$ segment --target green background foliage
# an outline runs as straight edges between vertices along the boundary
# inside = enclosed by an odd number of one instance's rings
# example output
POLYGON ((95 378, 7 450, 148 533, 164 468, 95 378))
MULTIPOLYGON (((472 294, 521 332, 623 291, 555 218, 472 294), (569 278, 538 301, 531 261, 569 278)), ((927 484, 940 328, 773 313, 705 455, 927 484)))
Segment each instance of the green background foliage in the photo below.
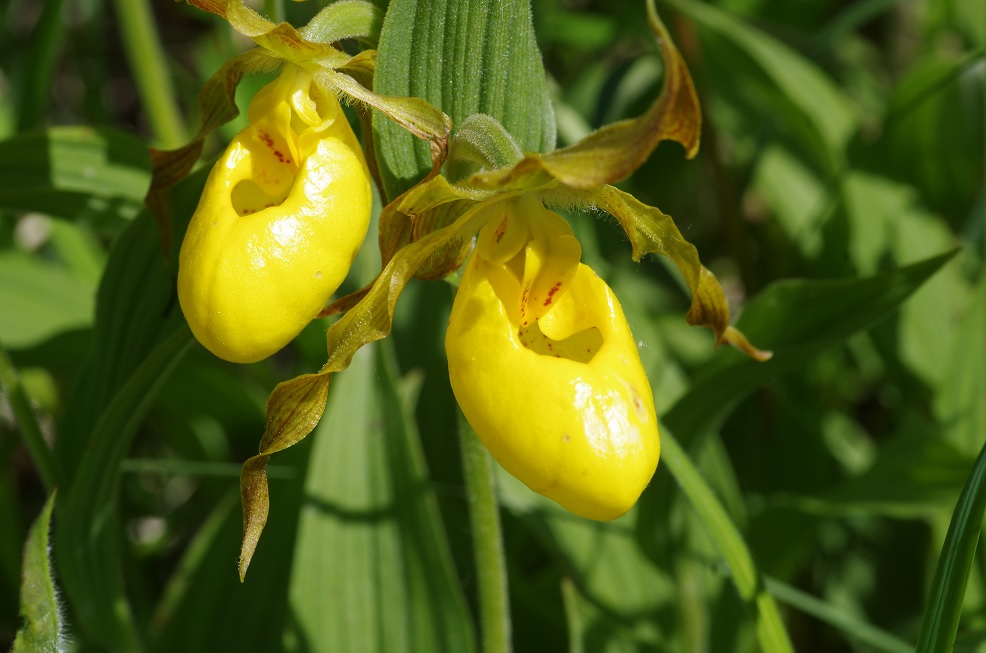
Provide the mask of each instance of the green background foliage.
MULTIPOLYGON (((615 289, 633 330, 663 424, 664 457, 649 488, 631 514, 607 524, 577 519, 494 467, 514 651, 887 651, 974 651, 986 649, 986 555, 978 544, 986 495, 986 195, 985 190, 986 6, 979 0, 717 0, 667 0, 656 5, 693 73, 705 116, 701 152, 689 162, 678 145, 665 144, 620 188, 669 213, 725 287, 741 330, 776 356, 765 365, 713 346, 710 333, 685 326, 689 297, 677 274, 656 259, 632 263, 629 244, 614 223, 586 213, 569 215, 588 263, 615 289)), ((399 301, 392 337, 364 349, 332 383, 326 415, 311 437, 270 462, 271 516, 244 585, 237 578, 239 466, 255 451, 264 426, 264 401, 277 382, 318 369, 325 360, 324 320, 313 323, 284 351, 261 363, 239 366, 218 361, 193 341, 175 300, 176 250, 202 187, 205 166, 175 188, 172 251, 163 253, 156 225, 140 206, 150 179, 147 145, 175 147, 196 130, 196 93, 222 62, 252 46, 217 17, 185 5, 145 0, 0 1, 0 454, 0 650, 22 637, 59 638, 58 628, 30 628, 46 616, 59 620, 71 648, 82 651, 474 651, 488 641, 479 626, 485 575, 475 562, 455 403, 449 387, 442 341, 454 291, 448 283, 413 281, 399 301), (51 567, 44 554, 46 516, 53 505, 51 567)), ((572 144, 598 126, 643 113, 661 89, 662 69, 641 2, 538 0, 509 2, 394 1, 381 32, 377 92, 421 94, 459 122, 475 110, 495 114, 529 151, 572 144)), ((388 195, 395 194, 428 168, 427 151, 377 116, 373 123, 388 195)), ((266 15, 302 26, 324 3, 264 1, 266 15)), ((340 293, 358 289, 380 269, 372 237, 340 293)), ((206 164, 244 122, 242 116, 206 140, 206 164)), ((241 109, 267 77, 247 77, 238 92, 241 109)))

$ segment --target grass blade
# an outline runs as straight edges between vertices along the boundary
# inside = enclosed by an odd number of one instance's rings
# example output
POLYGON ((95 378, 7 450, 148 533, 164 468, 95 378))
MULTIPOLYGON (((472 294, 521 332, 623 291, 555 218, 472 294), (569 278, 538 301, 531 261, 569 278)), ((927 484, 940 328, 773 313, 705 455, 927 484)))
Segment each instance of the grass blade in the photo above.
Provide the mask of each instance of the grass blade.
POLYGON ((766 578, 766 585, 769 592, 779 601, 814 617, 840 630, 852 639, 868 645, 874 649, 883 653, 911 653, 914 649, 913 645, 854 616, 841 609, 787 584, 771 578, 766 578))
POLYGON ((984 446, 967 481, 955 508, 933 579, 918 641, 916 653, 945 653, 952 650, 960 617, 966 588, 982 526, 984 511, 986 507, 986 446, 984 446))
POLYGON ((669 430, 662 426, 662 460, 677 481, 713 538, 730 571, 734 583, 742 599, 756 619, 756 632, 763 653, 793 653, 794 649, 773 598, 767 591, 764 579, 736 526, 729 517, 724 508, 669 430))

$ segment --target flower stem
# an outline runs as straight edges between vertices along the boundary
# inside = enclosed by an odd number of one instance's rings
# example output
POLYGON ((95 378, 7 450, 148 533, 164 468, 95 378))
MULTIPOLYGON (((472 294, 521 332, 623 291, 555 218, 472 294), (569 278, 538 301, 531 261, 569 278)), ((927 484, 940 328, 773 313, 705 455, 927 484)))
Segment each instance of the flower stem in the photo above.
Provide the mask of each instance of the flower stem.
POLYGON ((185 143, 187 132, 177 102, 166 60, 166 56, 158 34, 148 0, 115 0, 114 4, 121 26, 121 34, 134 79, 155 140, 164 148, 175 148, 185 143))
POLYGON ((510 635, 511 631, 506 569, 502 544, 502 534, 495 492, 492 463, 490 456, 459 410, 459 430, 464 472, 469 508, 474 553, 477 571, 482 649, 483 653, 509 653, 511 649, 510 635))
POLYGON ((58 484, 62 477, 56 460, 44 439, 27 395, 12 363, 5 350, 0 346, 0 385, 6 389, 11 407, 25 445, 37 469, 46 490, 49 494, 58 484))
POLYGON ((285 17, 284 11, 283 0, 264 0, 264 10, 268 18, 273 22, 278 23, 284 21, 285 17))

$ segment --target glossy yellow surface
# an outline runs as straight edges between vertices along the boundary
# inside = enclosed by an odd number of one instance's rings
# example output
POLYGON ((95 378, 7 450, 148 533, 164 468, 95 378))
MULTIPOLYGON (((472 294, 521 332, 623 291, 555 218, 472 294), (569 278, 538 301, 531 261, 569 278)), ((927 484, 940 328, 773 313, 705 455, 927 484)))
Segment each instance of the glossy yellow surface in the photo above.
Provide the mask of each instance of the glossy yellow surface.
POLYGON ((655 471, 661 449, 651 391, 621 307, 609 287, 588 267, 579 263, 580 249, 563 218, 527 200, 519 204, 505 203, 503 218, 492 222, 480 235, 475 253, 466 268, 455 300, 446 338, 451 384, 461 409, 487 448, 506 470, 537 492, 586 518, 609 520, 624 514, 636 501, 655 471))
POLYGON ((216 356, 244 364, 266 358, 286 345, 313 319, 343 281, 368 229, 371 205, 369 175, 360 147, 335 97, 313 83, 309 72, 287 63, 278 78, 257 92, 249 108, 249 125, 235 137, 212 170, 182 245, 179 262, 178 293, 181 307, 196 338, 216 356))

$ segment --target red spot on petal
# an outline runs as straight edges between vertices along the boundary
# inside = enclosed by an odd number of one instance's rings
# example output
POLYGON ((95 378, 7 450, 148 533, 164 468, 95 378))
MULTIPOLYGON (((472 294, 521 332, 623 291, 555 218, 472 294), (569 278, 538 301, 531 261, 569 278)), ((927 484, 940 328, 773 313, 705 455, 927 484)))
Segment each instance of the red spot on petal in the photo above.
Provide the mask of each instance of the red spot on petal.
POLYGON ((506 218, 504 218, 497 228, 495 234, 495 240, 496 244, 500 243, 505 233, 507 226, 508 222, 506 218))

